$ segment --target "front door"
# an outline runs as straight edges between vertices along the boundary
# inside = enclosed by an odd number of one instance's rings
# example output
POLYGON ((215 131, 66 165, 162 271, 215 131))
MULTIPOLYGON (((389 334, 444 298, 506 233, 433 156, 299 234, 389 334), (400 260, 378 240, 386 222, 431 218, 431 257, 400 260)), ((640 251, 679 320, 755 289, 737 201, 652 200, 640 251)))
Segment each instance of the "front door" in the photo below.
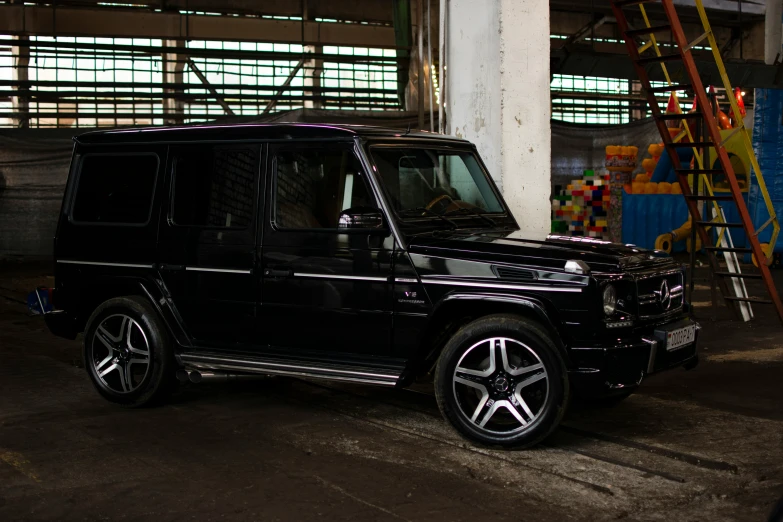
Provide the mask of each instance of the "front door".
POLYGON ((159 261, 160 274, 189 335, 197 345, 217 348, 240 349, 255 344, 256 271, 255 260, 256 218, 261 144, 223 145, 201 143, 170 147, 168 165, 171 193, 168 211, 160 222, 159 261))
POLYGON ((376 229, 344 228, 345 215, 379 207, 351 143, 307 143, 270 146, 267 181, 270 203, 266 210, 262 264, 262 297, 259 322, 263 339, 273 347, 304 352, 327 351, 358 355, 389 355, 392 323, 391 286, 390 282, 393 239, 387 228, 376 229))

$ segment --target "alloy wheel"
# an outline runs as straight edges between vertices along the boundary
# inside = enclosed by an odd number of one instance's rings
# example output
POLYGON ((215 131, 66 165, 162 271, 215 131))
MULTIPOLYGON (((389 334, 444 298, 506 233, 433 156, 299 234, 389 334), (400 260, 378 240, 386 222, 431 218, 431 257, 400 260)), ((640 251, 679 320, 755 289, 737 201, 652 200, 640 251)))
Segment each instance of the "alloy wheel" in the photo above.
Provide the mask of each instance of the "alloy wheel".
POLYGON ((478 429, 497 435, 512 435, 529 428, 543 413, 549 391, 549 377, 542 360, 530 347, 514 339, 502 337, 492 337, 480 341, 469 348, 459 360, 453 373, 453 392, 460 410, 466 419, 478 429))
POLYGON ((92 342, 92 363, 95 374, 104 386, 113 392, 126 394, 135 391, 143 382, 150 370, 151 357, 149 343, 142 327, 132 318, 123 314, 115 314, 105 318, 95 330, 92 342))

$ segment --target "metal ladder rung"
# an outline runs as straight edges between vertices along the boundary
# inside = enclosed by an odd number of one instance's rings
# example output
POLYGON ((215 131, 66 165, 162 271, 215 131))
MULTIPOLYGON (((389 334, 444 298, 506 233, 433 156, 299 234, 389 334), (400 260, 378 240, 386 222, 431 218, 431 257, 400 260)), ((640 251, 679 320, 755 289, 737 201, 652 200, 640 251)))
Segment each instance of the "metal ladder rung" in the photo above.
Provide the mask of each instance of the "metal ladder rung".
POLYGON ((719 147, 723 147, 729 140, 735 136, 744 129, 744 126, 740 126, 735 128, 720 142, 719 147))
POLYGON ((709 221, 696 221, 697 225, 707 226, 711 226, 719 228, 744 228, 744 225, 741 223, 729 223, 709 221))
POLYGON ((655 118, 664 121, 669 120, 677 120, 695 118, 703 116, 703 112, 698 111, 694 112, 683 113, 671 114, 661 114, 655 118))
POLYGON ((715 143, 708 141, 703 141, 701 142, 671 142, 666 144, 666 146, 676 147, 681 148, 692 148, 709 147, 713 147, 715 143))
POLYGON ((662 24, 664 25, 652 26, 646 27, 638 29, 632 29, 625 32, 626 35, 633 36, 642 36, 670 30, 671 30, 671 24, 662 24))
POLYGON ((718 247, 708 246, 703 248, 708 251, 730 252, 739 253, 752 253, 752 249, 744 247, 718 247))
POLYGON ((689 199, 697 201, 734 201, 733 196, 723 196, 695 195, 691 194, 686 196, 686 199, 689 199))
POLYGON ((762 275, 757 273, 748 273, 732 272, 716 271, 713 275, 724 277, 742 278, 751 279, 762 279, 762 275))
POLYGON ((656 87, 648 89, 648 92, 656 93, 661 92, 667 92, 685 90, 690 90, 693 86, 690 84, 674 84, 660 87, 656 87))
POLYGON ((755 297, 745 297, 725 296, 726 300, 751 303, 760 304, 773 304, 772 300, 755 297))
POLYGON ((676 173, 681 175, 694 174, 698 175, 699 174, 723 174, 725 170, 721 169, 692 169, 688 168, 686 169, 675 169, 676 173))
POLYGON ((649 41, 639 47, 638 46, 637 53, 640 55, 653 46, 653 41, 652 37, 649 41))
POLYGON ((768 226, 775 220, 776 216, 771 216, 763 225, 756 230, 755 231, 753 235, 756 237, 768 226))
POLYGON ((688 51, 692 49, 692 48, 696 46, 704 40, 708 38, 710 34, 710 31, 707 31, 688 44, 685 48, 684 51, 688 51))

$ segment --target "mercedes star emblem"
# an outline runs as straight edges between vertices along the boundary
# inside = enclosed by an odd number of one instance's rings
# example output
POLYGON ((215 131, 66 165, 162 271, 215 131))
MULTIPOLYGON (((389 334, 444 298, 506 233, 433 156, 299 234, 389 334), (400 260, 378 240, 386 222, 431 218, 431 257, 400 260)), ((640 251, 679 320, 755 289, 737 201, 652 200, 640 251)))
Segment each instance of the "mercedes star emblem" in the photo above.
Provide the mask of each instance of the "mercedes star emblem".
POLYGON ((671 306, 672 301, 669 287, 668 282, 665 280, 661 283, 660 290, 654 293, 658 295, 661 306, 663 310, 668 310, 671 306))

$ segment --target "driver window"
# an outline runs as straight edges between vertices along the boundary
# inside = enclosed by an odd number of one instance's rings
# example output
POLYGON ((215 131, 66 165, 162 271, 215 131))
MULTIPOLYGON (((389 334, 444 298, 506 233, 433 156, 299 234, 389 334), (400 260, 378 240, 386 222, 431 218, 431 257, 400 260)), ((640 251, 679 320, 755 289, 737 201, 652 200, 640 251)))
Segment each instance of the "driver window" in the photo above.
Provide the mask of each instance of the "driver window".
POLYGON ((307 148, 280 150, 275 157, 276 184, 275 193, 274 220, 277 227, 293 229, 337 229, 341 213, 349 209, 376 207, 374 200, 369 194, 360 163, 351 150, 307 148))
POLYGON ((430 199, 431 200, 434 193, 434 185, 432 175, 434 169, 421 168, 416 166, 416 158, 411 156, 403 156, 398 160, 399 180, 399 200, 403 208, 413 208, 426 205, 430 199))
MULTIPOLYGON (((441 168, 441 172, 449 172, 450 183, 455 192, 459 194, 459 199, 474 206, 485 209, 487 205, 468 167, 468 163, 475 163, 475 159, 471 156, 463 158, 455 155, 440 156, 441 168)), ((475 165, 475 169, 478 170, 478 165, 475 165)))
POLYGON ((471 152, 418 148, 379 147, 371 147, 371 153, 389 201, 396 212, 423 209, 439 212, 448 212, 466 208, 479 209, 485 212, 502 212, 503 208, 497 199, 489 182, 477 160, 471 152))

